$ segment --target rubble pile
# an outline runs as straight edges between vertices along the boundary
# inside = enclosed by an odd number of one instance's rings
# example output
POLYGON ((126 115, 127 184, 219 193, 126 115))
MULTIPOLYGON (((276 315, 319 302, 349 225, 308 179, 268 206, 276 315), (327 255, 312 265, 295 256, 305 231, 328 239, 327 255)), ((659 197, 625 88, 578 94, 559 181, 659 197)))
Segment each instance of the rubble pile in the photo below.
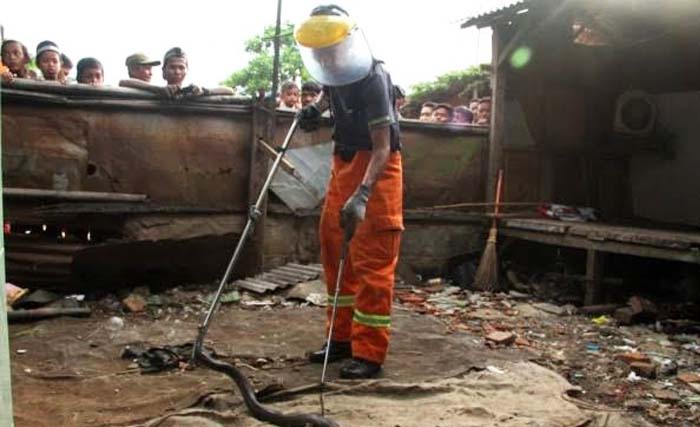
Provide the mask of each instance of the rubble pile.
POLYGON ((515 348, 532 353, 530 360, 562 375, 580 390, 574 398, 592 408, 604 408, 639 412, 658 425, 687 426, 700 424, 700 323, 687 320, 652 320, 658 311, 650 301, 637 297, 631 299, 627 307, 599 306, 604 311, 611 311, 615 316, 603 314, 584 315, 573 305, 544 302, 529 294, 517 291, 506 293, 478 293, 456 287, 438 286, 398 289, 395 296, 403 308, 442 319, 450 331, 463 331, 479 337, 481 344, 494 350, 515 348), (627 315, 624 323, 615 319, 620 309, 627 315), (632 324, 642 320, 652 322, 645 324, 632 324))

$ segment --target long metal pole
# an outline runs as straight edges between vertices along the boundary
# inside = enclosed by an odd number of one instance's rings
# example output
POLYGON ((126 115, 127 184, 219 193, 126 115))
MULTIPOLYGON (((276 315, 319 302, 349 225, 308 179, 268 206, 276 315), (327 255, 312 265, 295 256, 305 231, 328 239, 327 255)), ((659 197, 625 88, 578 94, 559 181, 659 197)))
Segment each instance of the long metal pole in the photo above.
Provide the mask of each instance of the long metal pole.
MULTIPOLYGON (((10 367, 10 359, 7 316, 6 309, 5 284, 5 262, 4 233, 0 233, 0 286, 2 286, 0 301, 0 425, 8 427, 13 427, 13 418, 10 367)), ((0 224, 3 224, 3 202, 0 196, 0 224)), ((0 173, 0 195, 2 192, 2 173, 0 173)), ((2 127, 0 123, 0 149, 2 145, 1 141, 2 127)), ((0 106, 2 96, 0 88, 0 106)))
POLYGON ((325 378, 328 364, 330 347, 334 328, 334 324, 336 315, 340 288, 342 283, 344 269, 349 243, 352 236, 346 231, 344 233, 335 285, 333 302, 327 337, 323 364, 320 383, 320 392, 319 394, 321 410, 321 416, 325 416, 324 394, 325 378))
POLYGON ((269 187, 287 149, 298 124, 298 118, 295 118, 275 159, 264 183, 261 189, 255 204, 250 208, 247 222, 220 283, 217 291, 211 303, 203 322, 199 325, 198 334, 193 351, 193 358, 196 358, 198 353, 201 352, 204 338, 206 334, 213 315, 219 302, 223 290, 241 254, 246 242, 253 231, 256 223, 262 214, 260 210, 266 197, 269 187))

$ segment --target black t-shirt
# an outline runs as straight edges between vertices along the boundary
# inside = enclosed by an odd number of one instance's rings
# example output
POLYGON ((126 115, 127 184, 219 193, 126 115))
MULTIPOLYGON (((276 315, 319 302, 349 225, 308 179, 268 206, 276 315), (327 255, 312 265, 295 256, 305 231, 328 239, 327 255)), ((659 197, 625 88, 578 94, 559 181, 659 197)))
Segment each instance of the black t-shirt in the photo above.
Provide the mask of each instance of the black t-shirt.
POLYGON ((367 77, 357 82, 344 86, 324 87, 329 95, 331 112, 334 122, 334 131, 333 138, 337 146, 352 150, 372 150, 372 143, 370 132, 373 129, 390 126, 391 150, 395 151, 400 150, 398 117, 395 108, 395 98, 392 81, 390 76, 381 63, 377 61, 373 65, 372 69, 367 77))

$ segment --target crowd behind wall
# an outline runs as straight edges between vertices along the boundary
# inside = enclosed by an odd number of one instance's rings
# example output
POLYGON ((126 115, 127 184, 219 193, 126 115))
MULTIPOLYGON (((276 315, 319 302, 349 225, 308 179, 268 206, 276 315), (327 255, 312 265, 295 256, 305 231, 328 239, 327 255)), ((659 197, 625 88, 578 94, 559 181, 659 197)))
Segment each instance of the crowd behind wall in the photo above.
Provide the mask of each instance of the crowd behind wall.
MULTIPOLYGON (((61 51, 57 44, 49 40, 43 41, 37 45, 34 58, 38 73, 31 69, 31 57, 25 45, 16 40, 3 40, 1 51, 0 76, 3 83, 11 82, 17 79, 41 80, 58 84, 86 84, 94 86, 104 86, 104 68, 98 59, 89 57, 80 59, 76 66, 76 77, 74 81, 70 76, 74 64, 67 55, 61 51)), ((234 95, 232 88, 222 87, 208 89, 192 84, 187 86, 183 86, 188 70, 187 54, 177 46, 166 52, 162 61, 152 59, 142 53, 134 53, 126 58, 125 64, 129 78, 119 82, 120 86, 146 90, 169 99, 194 96, 211 95, 234 95), (168 83, 162 87, 150 83, 154 67, 162 64, 163 79, 168 83)), ((453 123, 471 125, 489 125, 491 112, 490 98, 474 99, 467 105, 453 106, 447 103, 427 102, 422 105, 419 117, 402 117, 402 110, 407 100, 405 91, 399 86, 393 86, 398 117, 436 123, 453 123)), ((277 97, 277 107, 284 109, 297 110, 315 101, 322 91, 322 87, 313 82, 306 82, 299 87, 297 83, 291 81, 283 83, 277 97)), ((264 98, 263 92, 259 95, 264 98)))

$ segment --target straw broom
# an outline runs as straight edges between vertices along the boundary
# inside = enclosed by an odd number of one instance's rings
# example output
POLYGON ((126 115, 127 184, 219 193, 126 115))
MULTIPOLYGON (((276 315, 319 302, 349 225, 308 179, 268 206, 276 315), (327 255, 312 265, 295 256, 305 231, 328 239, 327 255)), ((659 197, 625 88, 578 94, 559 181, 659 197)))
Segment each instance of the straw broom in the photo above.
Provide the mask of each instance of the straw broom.
POLYGON ((503 171, 499 169, 496 190, 496 195, 494 207, 494 214, 486 245, 475 274, 474 285, 476 289, 489 292, 495 290, 498 286, 498 264, 496 242, 497 244, 497 220, 499 212, 499 206, 501 197, 503 176, 503 171))

